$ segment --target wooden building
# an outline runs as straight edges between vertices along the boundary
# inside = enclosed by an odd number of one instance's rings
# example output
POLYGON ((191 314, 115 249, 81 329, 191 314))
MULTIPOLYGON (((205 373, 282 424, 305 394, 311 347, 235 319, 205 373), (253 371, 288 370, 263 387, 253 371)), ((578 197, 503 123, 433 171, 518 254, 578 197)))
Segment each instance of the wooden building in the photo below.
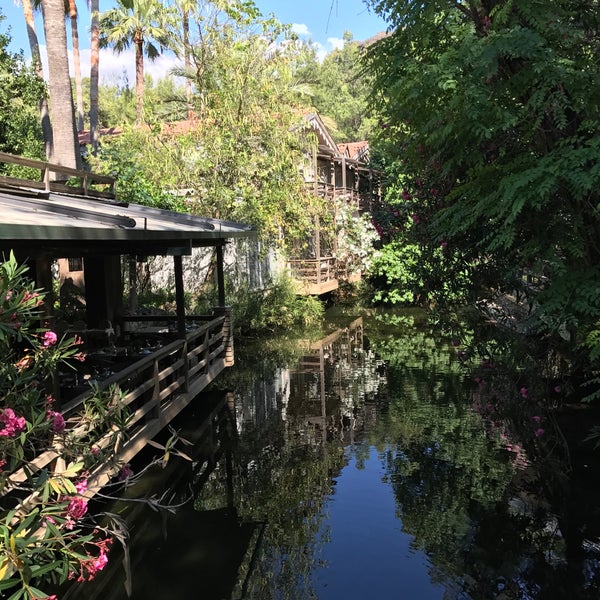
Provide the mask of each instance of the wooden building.
MULTIPOLYGON (((329 200, 334 224, 336 219, 339 202, 343 202, 355 216, 370 211, 373 205, 381 199, 381 186, 379 173, 368 166, 369 154, 369 146, 367 141, 336 144, 320 116, 315 112, 306 112, 304 116, 307 130, 315 134, 317 141, 311 156, 308 156, 302 170, 307 188, 315 195, 329 200)), ((311 244, 289 257, 288 268, 301 294, 309 295, 320 295, 337 289, 342 281, 352 282, 360 279, 360 273, 356 271, 349 272, 337 256, 337 240, 335 235, 328 235, 317 221, 314 226, 311 244)))
MULTIPOLYGON (((7 256, 12 250, 19 262, 28 264, 37 286, 50 292, 46 316, 52 324, 53 266, 59 258, 71 262, 74 272, 80 269, 84 285, 85 323, 71 324, 71 330, 87 341, 89 365, 96 369, 93 374, 83 373, 68 387, 60 380, 61 409, 72 429, 76 432, 78 408, 90 393, 90 377, 101 388, 118 389, 129 411, 128 434, 119 451, 119 459, 125 463, 201 392, 224 369, 234 363, 230 308, 226 306, 223 269, 223 248, 229 239, 252 235, 252 229, 240 224, 119 202, 114 181, 110 178, 0 153, 0 162, 16 164, 40 171, 36 181, 0 176, 0 254, 7 256), (126 257, 144 257, 157 255, 172 256, 175 277, 176 308, 173 314, 149 315, 125 314, 123 296, 122 260, 126 257), (184 304, 183 262, 195 247, 215 247, 217 259, 218 304, 209 315, 187 315, 184 304), (58 177, 69 184, 54 182, 58 177), (152 336, 143 341, 146 331, 152 336)), ((90 477, 90 491, 100 488, 113 473, 101 468, 90 477)), ((50 465, 57 455, 50 451, 36 460, 38 469, 50 465)))

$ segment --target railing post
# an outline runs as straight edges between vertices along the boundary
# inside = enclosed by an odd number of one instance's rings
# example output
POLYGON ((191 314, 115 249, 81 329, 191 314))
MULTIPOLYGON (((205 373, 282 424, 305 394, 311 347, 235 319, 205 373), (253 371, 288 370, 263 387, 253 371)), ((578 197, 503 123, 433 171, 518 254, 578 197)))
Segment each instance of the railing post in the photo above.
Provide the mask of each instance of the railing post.
POLYGON ((187 340, 184 340, 182 347, 183 372, 184 379, 184 383, 183 387, 185 392, 189 392, 189 367, 188 348, 188 344, 187 340))
POLYGON ((234 345, 232 325, 232 311, 231 307, 217 307, 213 309, 215 317, 224 316, 225 318, 222 328, 223 336, 223 342, 225 346, 225 366, 229 367, 234 365, 234 345))
POLYGON ((154 385, 153 390, 152 397, 150 401, 153 405, 152 409, 148 414, 157 419, 160 418, 160 386, 159 373, 158 360, 155 359, 153 365, 153 371, 154 385))

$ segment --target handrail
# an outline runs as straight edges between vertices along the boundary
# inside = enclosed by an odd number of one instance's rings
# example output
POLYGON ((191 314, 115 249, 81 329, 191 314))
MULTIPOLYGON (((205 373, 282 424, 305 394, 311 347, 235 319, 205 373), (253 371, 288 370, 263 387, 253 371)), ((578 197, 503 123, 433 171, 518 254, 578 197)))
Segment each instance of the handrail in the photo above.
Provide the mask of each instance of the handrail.
POLYGON ((0 163, 11 164, 40 170, 40 179, 36 181, 4 175, 0 175, 0 183, 10 186, 19 187, 26 187, 44 190, 46 192, 54 191, 106 198, 116 199, 116 180, 112 177, 93 173, 44 161, 18 156, 0 151, 0 163), (74 178, 79 180, 79 187, 67 185, 60 181, 51 181, 50 173, 66 176, 65 179, 74 178), (110 191, 101 191, 90 188, 94 183, 108 185, 110 191))
MULTIPOLYGON (((119 442, 118 458, 125 462, 138 452, 147 438, 152 438, 173 416, 173 406, 182 398, 188 403, 202 388, 199 384, 204 381, 208 383, 214 375, 211 371, 214 365, 224 364, 227 350, 223 332, 227 325, 227 318, 221 315, 202 325, 182 338, 175 340, 99 383, 96 389, 122 392, 122 405, 130 409, 125 438, 119 442), (170 416, 163 415, 170 411, 170 416)), ((51 448, 36 457, 25 467, 10 475, 0 496, 4 495, 27 479, 28 475, 49 466, 60 455, 55 449, 51 448)), ((70 433, 83 434, 89 433, 87 426, 78 418, 79 410, 85 401, 94 394, 91 388, 66 404, 63 409, 70 433)), ((102 482, 107 482, 112 465, 101 464, 89 477, 95 484, 88 487, 90 495, 102 487, 102 482)), ((101 448, 114 443, 114 435, 119 432, 113 428, 108 431, 94 444, 101 448)))

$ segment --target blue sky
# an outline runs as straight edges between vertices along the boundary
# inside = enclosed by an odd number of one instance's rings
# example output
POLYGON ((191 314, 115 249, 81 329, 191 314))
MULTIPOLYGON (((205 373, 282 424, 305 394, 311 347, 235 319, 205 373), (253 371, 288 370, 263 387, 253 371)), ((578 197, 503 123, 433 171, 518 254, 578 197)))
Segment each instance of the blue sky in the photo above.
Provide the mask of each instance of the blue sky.
MULTIPOLYGON (((364 40, 378 32, 386 29, 386 24, 369 9, 363 0, 255 0, 255 3, 264 15, 273 13, 278 20, 292 25, 293 29, 300 37, 311 40, 316 43, 322 55, 330 51, 341 43, 345 31, 350 31, 356 40, 364 40)), ((26 32, 22 10, 18 0, 0 0, 0 7, 5 19, 0 25, 0 31, 5 32, 9 25, 11 29, 12 43, 10 47, 12 51, 24 50, 26 56, 29 55, 26 32)), ((104 50, 100 62, 101 79, 116 81, 126 73, 130 82, 134 81, 133 55, 115 55, 109 50, 104 50)), ((81 54, 83 76, 89 73, 89 51, 85 42, 89 25, 89 14, 85 7, 87 2, 77 1, 80 8, 80 34, 83 50, 81 54)), ((155 78, 165 75, 174 65, 173 57, 163 56, 153 64, 146 64, 147 69, 155 78)), ((100 0, 100 10, 106 10, 114 5, 114 0, 100 0)), ((43 25, 38 17, 37 28, 43 52, 43 25)))

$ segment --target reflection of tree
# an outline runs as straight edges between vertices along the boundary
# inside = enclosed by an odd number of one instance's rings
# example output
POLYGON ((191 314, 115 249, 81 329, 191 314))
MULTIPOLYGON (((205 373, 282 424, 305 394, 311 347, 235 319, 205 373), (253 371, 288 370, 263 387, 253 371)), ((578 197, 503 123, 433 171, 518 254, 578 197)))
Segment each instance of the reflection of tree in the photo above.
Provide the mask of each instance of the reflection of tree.
MULTIPOLYGON (((405 322, 402 331, 395 335, 374 328, 369 331, 372 346, 386 362, 390 403, 389 409, 370 436, 371 443, 379 448, 386 467, 386 477, 394 491, 404 530, 414 536, 414 546, 428 553, 434 569, 432 576, 450 589, 464 589, 470 598, 485 600, 492 598, 513 599, 598 598, 600 561, 569 558, 559 525, 543 495, 551 481, 541 481, 538 473, 545 473, 548 479, 563 481, 560 463, 554 460, 554 476, 540 465, 516 465, 514 454, 507 451, 507 428, 512 419, 518 425, 523 419, 522 410, 511 415, 507 401, 510 391, 498 396, 499 389, 516 390, 522 385, 523 372, 501 371, 504 389, 496 379, 492 389, 504 407, 501 421, 483 421, 490 416, 474 410, 473 397, 479 398, 478 408, 487 401, 481 386, 473 394, 472 383, 464 380, 453 348, 405 322)), ((491 387, 492 374, 488 369, 485 375, 491 387)), ((538 387, 530 380, 531 391, 538 387)))

